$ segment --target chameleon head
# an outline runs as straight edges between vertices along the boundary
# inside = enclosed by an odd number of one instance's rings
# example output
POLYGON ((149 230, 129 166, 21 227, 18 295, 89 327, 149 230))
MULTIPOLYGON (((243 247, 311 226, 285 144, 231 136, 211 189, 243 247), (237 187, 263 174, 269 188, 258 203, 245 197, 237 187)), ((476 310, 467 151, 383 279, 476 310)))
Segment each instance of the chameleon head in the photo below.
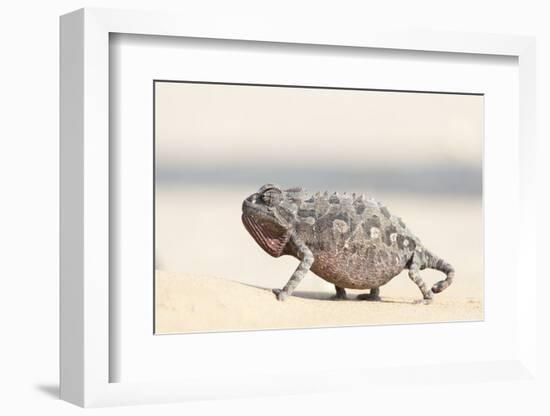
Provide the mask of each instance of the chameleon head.
POLYGON ((242 220, 246 229, 262 249, 272 256, 276 257, 280 256, 291 235, 297 211, 296 204, 288 197, 288 193, 275 184, 266 184, 243 201, 242 210, 242 220))

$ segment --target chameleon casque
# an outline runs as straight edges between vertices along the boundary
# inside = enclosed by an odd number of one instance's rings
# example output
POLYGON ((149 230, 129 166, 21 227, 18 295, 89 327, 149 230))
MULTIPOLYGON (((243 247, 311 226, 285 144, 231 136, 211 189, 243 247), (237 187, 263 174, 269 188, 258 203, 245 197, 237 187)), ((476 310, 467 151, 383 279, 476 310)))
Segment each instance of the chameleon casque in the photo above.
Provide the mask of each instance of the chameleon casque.
POLYGON ((262 249, 272 256, 290 255, 299 259, 300 263, 288 282, 282 289, 272 289, 278 300, 283 301, 291 294, 309 270, 335 286, 337 299, 346 299, 346 289, 370 289, 370 293, 361 294, 357 298, 365 300, 380 300, 378 289, 407 268, 410 279, 418 286, 423 296, 422 303, 430 303, 434 293, 439 293, 450 285, 454 277, 453 267, 427 250, 420 241, 407 227, 400 218, 392 215, 384 205, 371 198, 366 198, 362 195, 333 194, 323 193, 309 194, 302 188, 281 189, 278 185, 267 184, 244 200, 242 207, 242 220, 246 229, 262 249), (436 269, 446 274, 446 278, 428 289, 418 272, 426 268, 436 269))

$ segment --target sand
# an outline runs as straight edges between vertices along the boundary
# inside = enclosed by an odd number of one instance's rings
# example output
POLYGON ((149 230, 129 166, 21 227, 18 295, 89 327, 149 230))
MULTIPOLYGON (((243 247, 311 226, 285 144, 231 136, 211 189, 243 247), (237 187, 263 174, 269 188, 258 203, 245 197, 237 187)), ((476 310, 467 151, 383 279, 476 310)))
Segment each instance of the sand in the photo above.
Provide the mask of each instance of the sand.
POLYGON ((414 303, 420 296, 420 292, 416 297, 394 296, 390 289, 385 296, 382 291, 382 302, 372 302, 356 300, 354 295, 361 292, 349 291, 351 299, 343 301, 330 300, 331 292, 298 291, 284 302, 277 301, 269 289, 220 278, 193 275, 175 272, 157 271, 156 276, 156 334, 220 331, 324 327, 331 326, 414 323, 483 320, 483 312, 481 299, 454 295, 444 295, 451 292, 452 286, 435 299, 431 305, 418 304, 414 303))

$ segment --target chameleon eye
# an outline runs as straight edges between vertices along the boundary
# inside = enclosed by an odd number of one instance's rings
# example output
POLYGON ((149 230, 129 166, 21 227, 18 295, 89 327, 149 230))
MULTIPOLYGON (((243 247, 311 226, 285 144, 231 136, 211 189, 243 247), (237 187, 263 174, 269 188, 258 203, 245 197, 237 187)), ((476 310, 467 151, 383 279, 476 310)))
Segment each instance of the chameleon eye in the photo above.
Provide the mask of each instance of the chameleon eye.
POLYGON ((273 189, 268 189, 264 192, 262 193, 261 198, 264 203, 269 206, 273 206, 277 205, 281 202, 282 196, 281 191, 271 188, 273 189))

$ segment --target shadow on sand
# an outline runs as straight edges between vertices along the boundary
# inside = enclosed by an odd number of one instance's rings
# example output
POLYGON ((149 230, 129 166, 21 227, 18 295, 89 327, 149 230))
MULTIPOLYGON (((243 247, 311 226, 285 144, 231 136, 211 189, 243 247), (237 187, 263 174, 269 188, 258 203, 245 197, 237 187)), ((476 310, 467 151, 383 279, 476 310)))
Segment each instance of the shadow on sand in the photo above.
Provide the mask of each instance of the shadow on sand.
MULTIPOLYGON (((306 299, 335 302, 355 302, 382 303, 405 304, 414 304, 418 303, 414 300, 382 299, 378 301, 369 301, 357 299, 357 294, 348 294, 348 298, 345 300, 340 300, 334 299, 334 294, 326 292, 306 291, 295 291, 291 296, 306 299)), ((235 281, 235 283, 250 287, 271 293, 272 289, 245 283, 235 281)))

